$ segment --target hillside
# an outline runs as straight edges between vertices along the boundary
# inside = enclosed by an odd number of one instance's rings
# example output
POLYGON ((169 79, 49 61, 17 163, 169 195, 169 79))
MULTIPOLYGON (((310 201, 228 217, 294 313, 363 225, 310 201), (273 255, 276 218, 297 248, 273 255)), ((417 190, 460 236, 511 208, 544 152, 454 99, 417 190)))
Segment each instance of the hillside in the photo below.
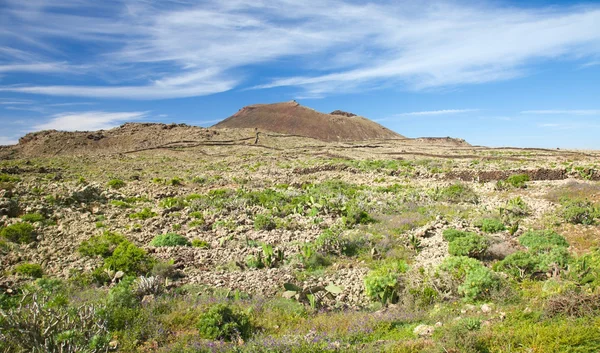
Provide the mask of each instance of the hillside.
POLYGON ((258 104, 245 107, 232 116, 213 126, 215 128, 255 128, 278 133, 308 137, 325 141, 356 141, 380 139, 403 139, 403 136, 368 119, 353 114, 335 110, 332 114, 321 113, 292 101, 272 104, 258 104))

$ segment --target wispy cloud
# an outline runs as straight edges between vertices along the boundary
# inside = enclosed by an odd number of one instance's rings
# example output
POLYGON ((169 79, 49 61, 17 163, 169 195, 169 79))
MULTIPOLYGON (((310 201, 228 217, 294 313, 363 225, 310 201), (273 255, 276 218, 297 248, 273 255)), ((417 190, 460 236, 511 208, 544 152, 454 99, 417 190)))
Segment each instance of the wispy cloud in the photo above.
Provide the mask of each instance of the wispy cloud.
POLYGON ((391 85, 407 89, 418 90, 511 79, 528 74, 529 64, 535 60, 595 60, 600 52, 600 7, 592 5, 545 8, 522 8, 500 5, 496 2, 480 4, 441 1, 364 3, 340 0, 273 1, 251 0, 162 1, 124 0, 105 2, 67 1, 49 4, 43 1, 5 0, 0 36, 18 44, 17 48, 0 50, 0 72, 24 71, 42 73, 63 69, 70 73, 74 67, 84 67, 97 78, 116 80, 110 84, 62 85, 27 84, 1 87, 0 91, 47 95, 104 98, 153 99, 199 96, 240 88, 263 89, 286 86, 297 87, 303 97, 321 97, 339 92, 362 91, 391 85), (74 56, 68 63, 62 63, 72 42, 85 47, 89 55, 84 58, 74 56), (270 76, 264 65, 277 68, 278 77, 270 76))
POLYGON ((142 119, 147 115, 147 112, 114 112, 91 111, 87 112, 78 112, 57 114, 51 117, 50 121, 33 126, 33 130, 48 130, 52 129, 66 131, 87 131, 109 129, 117 126, 125 122, 142 119))
POLYGON ((521 114, 540 115, 577 115, 581 116, 600 115, 600 110, 590 109, 577 109, 573 110, 531 110, 521 111, 521 114))
POLYGON ((37 73, 60 72, 69 71, 69 67, 63 63, 30 63, 26 64, 18 64, 0 65, 0 72, 24 72, 37 73))
POLYGON ((444 110, 421 111, 414 112, 410 112, 397 114, 396 116, 430 116, 445 115, 449 115, 465 113, 478 111, 478 109, 448 109, 444 110))
POLYGON ((13 137, 5 136, 0 136, 0 145, 13 145, 18 143, 18 139, 13 137))

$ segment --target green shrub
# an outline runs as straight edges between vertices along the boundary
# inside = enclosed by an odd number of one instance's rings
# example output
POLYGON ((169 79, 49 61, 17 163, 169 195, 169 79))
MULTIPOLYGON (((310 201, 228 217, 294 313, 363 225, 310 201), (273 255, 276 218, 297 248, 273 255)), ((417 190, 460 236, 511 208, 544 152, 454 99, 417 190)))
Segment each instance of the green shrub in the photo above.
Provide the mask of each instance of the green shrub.
POLYGON ((500 283, 498 277, 489 268, 482 266, 467 272, 467 274, 462 284, 458 288, 458 292, 467 299, 474 300, 481 299, 487 297, 491 291, 498 288, 500 283))
POLYGON ((347 203, 345 208, 343 211, 344 220, 347 226, 353 226, 359 224, 367 224, 374 223, 375 219, 370 216, 367 212, 354 202, 350 203, 347 203))
POLYGON ((204 215, 201 211, 190 212, 189 216, 197 220, 204 220, 204 215))
POLYGON ((165 198, 160 201, 160 207, 168 209, 171 209, 180 210, 186 207, 187 203, 182 197, 167 197, 169 198, 165 198))
POLYGON ((400 276, 408 270, 408 267, 404 261, 398 260, 393 261, 388 261, 381 264, 376 268, 370 271, 365 277, 364 282, 367 296, 372 300, 379 301, 385 305, 388 301, 392 303, 397 302, 400 289, 400 276))
POLYGON ((504 259, 493 266, 495 270, 504 272, 516 278, 523 279, 529 277, 535 277, 534 275, 538 274, 542 275, 556 268, 562 269, 566 268, 570 258, 568 251, 565 247, 559 247, 555 246, 548 248, 540 248, 536 250, 520 251, 509 255, 504 259))
POLYGON ((193 239, 191 242, 192 247, 202 248, 206 248, 206 249, 210 248, 210 246, 208 242, 204 240, 198 239, 193 239))
POLYGON ((117 200, 113 200, 109 203, 114 206, 120 208, 126 209, 127 208, 131 208, 132 206, 131 204, 125 201, 117 200))
POLYGON ((184 246, 189 246, 191 245, 188 239, 180 235, 173 233, 168 233, 166 234, 158 235, 151 241, 150 245, 156 247, 163 247, 184 246))
POLYGON ((168 184, 172 186, 178 186, 183 184, 183 180, 180 178, 176 177, 169 180, 168 184))
POLYGON ((591 201, 582 199, 563 199, 561 203, 562 207, 560 214, 566 222, 573 224, 578 224, 591 225, 595 224, 595 219, 600 217, 600 209, 594 205, 591 201))
POLYGON ((528 174, 516 174, 508 177, 503 184, 503 186, 505 185, 510 186, 514 188, 526 188, 527 184, 526 183, 530 181, 530 178, 528 174))
POLYGON ((0 236, 12 242, 24 244, 33 242, 36 238, 34 227, 28 223, 17 223, 8 226, 0 230, 0 236))
POLYGON ((138 219, 143 220, 155 217, 156 215, 157 217, 157 213, 153 212, 150 208, 143 208, 143 210, 139 212, 131 214, 129 216, 130 219, 138 219))
POLYGON ((30 213, 21 216, 21 220, 27 222, 33 223, 38 222, 43 222, 47 219, 44 216, 38 213, 30 213))
POLYGON ((197 325, 198 330, 201 337, 206 339, 231 341, 239 338, 244 339, 249 338, 252 332, 252 326, 248 315, 225 304, 216 304, 200 315, 197 325))
POLYGON ((300 259, 305 269, 313 270, 330 265, 330 261, 327 258, 317 251, 315 249, 314 245, 310 243, 304 243, 300 249, 300 259))
POLYGON ((472 233, 469 233, 464 236, 456 238, 449 243, 449 253, 454 256, 464 256, 473 257, 477 258, 482 256, 486 252, 489 245, 488 240, 484 237, 480 235, 472 233))
POLYGON ((499 220, 494 218, 484 218, 486 219, 482 219, 477 223, 477 227, 478 227, 483 231, 487 233, 496 233, 502 231, 506 229, 505 225, 499 220))
POLYGON ((25 276, 33 278, 41 278, 43 275, 43 271, 42 267, 38 264, 28 263, 22 263, 24 264, 20 264, 15 267, 15 273, 25 276))
POLYGON ((265 266, 264 262, 261 255, 248 255, 246 258, 246 265, 248 268, 259 269, 264 268, 265 266))
POLYGON ((126 274, 133 275, 144 274, 149 272, 153 264, 153 260, 148 256, 144 250, 129 242, 121 242, 115 249, 111 256, 105 258, 105 267, 115 271, 122 271, 126 274))
POLYGON ((276 224, 272 216, 270 215, 258 214, 254 219, 254 228, 257 230, 272 230, 276 228, 276 224))
POLYGON ((98 236, 93 236, 88 240, 82 242, 78 249, 78 250, 82 255, 91 257, 96 256, 100 256, 104 258, 111 256, 118 245, 128 241, 125 237, 117 233, 106 232, 102 235, 98 236))
POLYGON ((470 257, 460 256, 454 256, 446 259, 440 265, 438 269, 449 274, 452 278, 460 283, 457 289, 459 294, 466 299, 475 300, 481 299, 489 295, 491 291, 499 286, 499 277, 486 267, 479 261, 470 257))
POLYGON ((445 229, 443 233, 443 237, 446 241, 450 242, 458 238, 466 236, 470 234, 476 234, 474 233, 473 233, 462 231, 455 229, 445 229))
POLYGON ((569 245, 567 241, 564 237, 557 233, 553 231, 549 230, 533 230, 525 233, 519 237, 519 243, 524 246, 528 248, 533 250, 544 249, 555 246, 562 247, 568 247, 569 245))
POLYGON ((21 181, 22 180, 18 177, 3 173, 1 174, 0 175, 0 182, 12 182, 12 183, 21 181))
POLYGON ((474 203, 479 203, 479 198, 475 191, 469 186, 464 184, 457 183, 441 189, 437 189, 434 195, 434 199, 447 202, 451 202, 455 203, 459 202, 474 203))
POLYGON ((110 188, 117 189, 119 189, 125 186, 126 184, 123 180, 119 179, 111 179, 107 184, 110 188))

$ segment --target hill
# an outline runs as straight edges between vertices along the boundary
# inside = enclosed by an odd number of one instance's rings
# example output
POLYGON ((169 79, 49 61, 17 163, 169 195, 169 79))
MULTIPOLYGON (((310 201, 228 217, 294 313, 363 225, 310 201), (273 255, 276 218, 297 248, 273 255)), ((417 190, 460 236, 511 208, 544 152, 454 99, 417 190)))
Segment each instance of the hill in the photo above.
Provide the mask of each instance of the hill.
POLYGON ((380 139, 403 139, 403 136, 368 119, 353 114, 340 111, 335 111, 330 114, 325 114, 291 101, 287 102, 271 104, 257 104, 242 108, 237 113, 213 126, 215 128, 255 128, 272 132, 307 137, 329 142, 338 141, 356 141, 380 139))

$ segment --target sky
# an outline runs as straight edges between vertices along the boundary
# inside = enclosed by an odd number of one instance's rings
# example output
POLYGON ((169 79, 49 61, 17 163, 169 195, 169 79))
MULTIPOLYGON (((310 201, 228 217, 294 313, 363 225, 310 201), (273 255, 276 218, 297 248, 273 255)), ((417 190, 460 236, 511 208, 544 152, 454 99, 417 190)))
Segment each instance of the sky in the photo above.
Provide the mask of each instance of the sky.
POLYGON ((590 149, 600 149, 600 1, 464 1, 244 0, 103 0, 0 0, 0 144, 12 144, 28 132, 49 129, 74 131, 108 129, 129 122, 158 122, 210 126, 233 114, 245 105, 293 100, 325 113, 338 109, 362 115, 408 137, 434 136, 463 138, 474 145, 590 149))

